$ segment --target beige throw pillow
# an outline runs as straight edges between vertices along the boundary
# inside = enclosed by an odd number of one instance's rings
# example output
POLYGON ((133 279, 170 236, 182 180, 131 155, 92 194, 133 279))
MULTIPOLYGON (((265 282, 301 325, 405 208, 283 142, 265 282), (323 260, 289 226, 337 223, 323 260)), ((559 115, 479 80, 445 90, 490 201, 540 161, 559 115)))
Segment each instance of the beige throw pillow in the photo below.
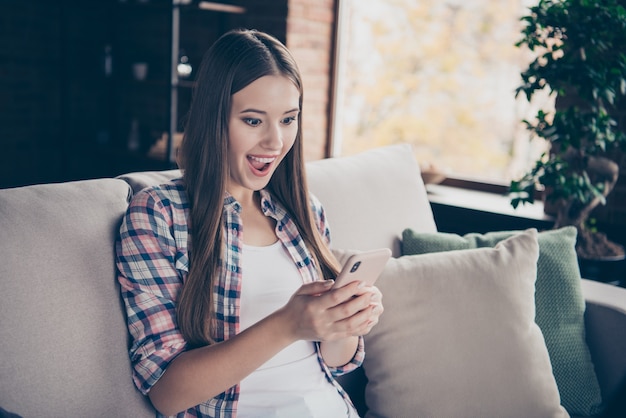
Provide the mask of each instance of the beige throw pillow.
POLYGON ((564 417, 568 414, 560 405, 559 395, 542 334, 535 322, 534 287, 538 254, 537 230, 529 230, 499 243, 497 247, 408 256, 390 260, 377 285, 384 295, 385 311, 378 324, 366 338, 366 354, 364 369, 369 381, 366 389, 367 417, 432 417, 443 418, 466 417, 496 418, 515 417, 564 417))

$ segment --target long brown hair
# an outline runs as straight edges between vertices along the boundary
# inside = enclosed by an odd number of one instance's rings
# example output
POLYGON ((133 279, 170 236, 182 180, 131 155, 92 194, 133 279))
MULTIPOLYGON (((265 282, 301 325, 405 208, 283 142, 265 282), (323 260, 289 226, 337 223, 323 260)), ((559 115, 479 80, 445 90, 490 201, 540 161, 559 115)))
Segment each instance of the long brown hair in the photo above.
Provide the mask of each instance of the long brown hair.
POLYGON ((260 77, 271 75, 285 76, 291 80, 300 92, 300 110, 298 117, 298 130, 294 144, 274 173, 267 187, 271 194, 282 203, 293 219, 321 274, 325 277, 334 277, 338 270, 337 261, 325 244, 315 224, 314 216, 311 212, 304 165, 301 124, 303 95, 302 80, 295 61, 285 46, 272 36, 255 30, 235 30, 222 35, 205 54, 199 70, 179 157, 190 205, 190 262, 189 273, 178 300, 177 311, 178 326, 190 346, 200 346, 213 343, 215 338, 214 287, 220 271, 220 261, 223 256, 223 204, 229 172, 227 164, 228 140, 228 125, 232 96, 260 77))

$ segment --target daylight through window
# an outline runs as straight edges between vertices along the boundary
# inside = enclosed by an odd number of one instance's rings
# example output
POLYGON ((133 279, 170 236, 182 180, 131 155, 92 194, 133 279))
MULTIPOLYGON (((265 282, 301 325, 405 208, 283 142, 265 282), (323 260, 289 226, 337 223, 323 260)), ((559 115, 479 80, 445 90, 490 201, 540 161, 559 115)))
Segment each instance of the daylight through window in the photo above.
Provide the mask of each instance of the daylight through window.
POLYGON ((333 139, 333 155, 349 155, 373 147, 398 143, 411 143, 422 168, 434 166, 452 176, 476 179, 496 183, 507 183, 512 178, 519 177, 546 148, 545 142, 531 139, 521 120, 532 119, 539 107, 544 108, 553 100, 546 95, 542 100, 529 104, 522 94, 515 100, 515 89, 521 82, 520 73, 531 60, 530 53, 513 45, 521 38, 521 18, 536 0, 419 0, 341 0, 340 5, 340 22, 335 125, 333 139))

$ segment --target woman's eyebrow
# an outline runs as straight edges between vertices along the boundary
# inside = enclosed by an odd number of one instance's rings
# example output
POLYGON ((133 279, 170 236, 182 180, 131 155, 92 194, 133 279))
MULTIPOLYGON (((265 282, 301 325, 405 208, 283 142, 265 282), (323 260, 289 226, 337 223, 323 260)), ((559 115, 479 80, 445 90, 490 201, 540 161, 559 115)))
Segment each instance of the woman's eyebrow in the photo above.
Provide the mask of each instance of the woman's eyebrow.
MULTIPOLYGON (((267 114, 267 112, 262 110, 252 108, 248 108, 241 111, 240 114, 245 113, 252 113, 267 114)), ((301 109, 297 108, 293 108, 284 112, 284 114, 286 114, 299 111, 301 109)))
POLYGON ((248 108, 241 111, 240 113, 255 113, 266 114, 267 112, 260 110, 252 108, 248 108))

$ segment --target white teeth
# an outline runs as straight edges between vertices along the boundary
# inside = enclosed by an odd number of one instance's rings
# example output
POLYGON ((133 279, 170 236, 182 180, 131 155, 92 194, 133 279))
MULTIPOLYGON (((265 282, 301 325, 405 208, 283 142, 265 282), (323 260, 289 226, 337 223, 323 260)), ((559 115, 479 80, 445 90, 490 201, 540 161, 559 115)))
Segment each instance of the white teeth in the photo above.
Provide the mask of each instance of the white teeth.
POLYGON ((248 156, 249 159, 262 163, 269 163, 273 162, 276 158, 274 157, 264 158, 253 156, 248 156))

